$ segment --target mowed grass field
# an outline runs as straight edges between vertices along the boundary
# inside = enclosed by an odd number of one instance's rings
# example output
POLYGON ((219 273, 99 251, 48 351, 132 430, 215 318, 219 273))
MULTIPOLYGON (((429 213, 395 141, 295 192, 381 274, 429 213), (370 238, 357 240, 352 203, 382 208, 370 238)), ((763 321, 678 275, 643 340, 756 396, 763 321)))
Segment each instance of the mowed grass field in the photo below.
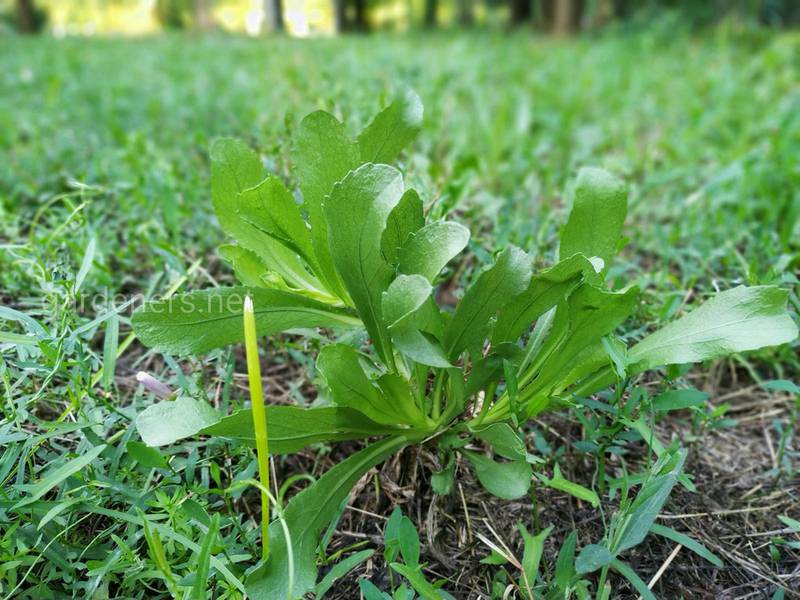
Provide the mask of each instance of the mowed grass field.
MULTIPOLYGON (((518 34, 380 36, 309 40, 176 36, 135 39, 0 39, 0 417, 0 598, 169 598, 158 561, 146 543, 142 514, 152 515, 172 534, 163 540, 164 558, 190 588, 208 514, 221 514, 220 542, 214 549, 236 579, 258 554, 257 495, 220 491, 256 472, 253 452, 221 441, 181 443, 164 465, 138 445, 134 416, 156 399, 136 385, 135 372, 149 370, 172 387, 208 399, 222 409, 241 405, 247 386, 239 348, 183 360, 146 350, 131 334, 130 311, 144 298, 233 282, 232 270, 215 252, 225 238, 210 207, 208 145, 219 136, 238 136, 260 151, 267 169, 292 184, 288 167, 289 141, 301 117, 318 107, 336 114, 354 135, 401 85, 415 88, 425 106, 424 127, 399 166, 433 215, 455 215, 472 230, 472 240, 457 273, 464 278, 491 260, 491 251, 513 242, 551 263, 579 167, 603 166, 630 185, 627 244, 609 279, 616 289, 636 282, 644 292, 629 331, 643 333, 721 289, 772 282, 790 290, 790 312, 800 311, 800 35, 718 29, 694 36, 668 22, 652 30, 561 40, 518 34), (82 465, 76 457, 102 443, 105 450, 82 465), (32 497, 40 512, 11 507, 32 497)), ((682 491, 672 513, 708 513, 706 525, 686 522, 684 530, 712 535, 727 566, 717 570, 689 561, 654 587, 666 597, 759 593, 797 585, 797 551, 772 541, 785 526, 777 515, 798 518, 797 383, 800 367, 796 344, 670 374, 710 394, 706 408, 676 413, 657 425, 665 442, 678 435, 693 452, 686 471, 696 475, 698 493, 682 491), (753 510, 757 518, 725 521, 725 511, 753 510), (746 526, 758 543, 742 542, 746 526)), ((266 391, 279 401, 306 404, 314 400, 314 342, 287 336, 270 340, 266 391)), ((423 557, 455 598, 502 597, 502 566, 477 563, 490 549, 475 542, 467 578, 427 541, 425 513, 408 510, 423 538, 423 557)), ((534 435, 538 452, 580 452, 584 426, 566 415, 539 425, 534 435)), ((323 446, 274 466, 283 480, 338 459, 334 447, 323 446)), ((346 525, 363 536, 334 544, 379 543, 381 523, 359 523, 355 511, 346 525)), ((409 502, 416 491, 397 486, 368 510, 387 516, 393 503, 409 502)), ((212 567, 208 585, 218 598, 242 596, 237 586, 212 567)), ((662 543, 639 560, 643 577, 653 575, 672 549, 662 543)), ((544 493, 542 521, 561 523, 560 536, 576 525, 561 503, 548 515, 544 493)), ((341 598, 355 598, 359 569, 339 583, 341 598)), ((591 487, 593 471, 585 467, 571 476, 591 487)), ((513 539, 515 514, 501 532, 513 539)), ((377 477, 364 494, 381 495, 377 477)), ((553 565, 556 550, 548 546, 543 561, 553 565)), ((583 515, 599 527, 599 512, 583 515)), ((384 569, 377 557, 368 574, 384 569)))

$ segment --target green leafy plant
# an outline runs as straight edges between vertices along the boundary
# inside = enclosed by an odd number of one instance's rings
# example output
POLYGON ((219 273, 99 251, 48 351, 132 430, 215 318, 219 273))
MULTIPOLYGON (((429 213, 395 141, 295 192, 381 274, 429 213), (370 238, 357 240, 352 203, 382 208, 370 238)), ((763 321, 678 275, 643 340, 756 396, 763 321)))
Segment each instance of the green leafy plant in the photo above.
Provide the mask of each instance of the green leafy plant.
MULTIPOLYGON (((612 569, 626 579, 643 598, 654 599, 653 593, 629 565, 619 559, 618 555, 640 544, 650 532, 678 543, 718 567, 722 567, 722 561, 702 544, 684 534, 655 522, 675 483, 680 480, 686 451, 673 447, 663 450, 658 460, 643 473, 621 479, 618 483, 622 496, 619 509, 611 515, 605 537, 597 544, 586 544, 576 556, 578 531, 574 530, 564 539, 557 556, 553 572, 539 568, 545 541, 552 531, 551 526, 534 535, 530 534, 521 522, 517 525, 523 541, 523 552, 521 560, 499 538, 496 543, 480 535, 481 540, 491 549, 491 554, 482 560, 483 564, 510 566, 520 572, 517 587, 525 598, 544 598, 551 600, 576 597, 580 600, 591 599, 589 574, 600 571, 595 598, 601 600, 613 597, 611 584, 607 582, 608 571, 612 569), (632 499, 628 493, 633 484, 642 484, 639 490, 632 499)), ((495 597, 502 597, 506 586, 502 585, 495 597)), ((501 579, 506 582, 508 571, 504 570, 501 579)))
MULTIPOLYGON (((402 514, 402 510, 397 506, 387 522, 384 533, 384 559, 394 573, 401 575, 411 586, 421 598, 436 600, 452 600, 453 597, 442 589, 443 580, 432 583, 428 580, 423 571, 424 564, 420 563, 420 542, 419 535, 412 521, 402 514)), ((412 599, 414 595, 404 582, 398 584, 393 591, 392 596, 380 591, 369 581, 363 579, 359 581, 360 591, 367 600, 381 600, 395 598, 399 599, 404 598, 412 599)))
MULTIPOLYGON (((462 453, 485 489, 502 498, 519 498, 528 493, 537 459, 529 454, 518 427, 543 411, 556 409, 655 367, 695 362, 792 341, 798 330, 785 311, 787 292, 772 286, 738 287, 719 293, 699 307, 631 346, 615 333, 635 309, 639 296, 635 286, 612 291, 603 280, 620 247, 628 200, 625 185, 606 171, 587 167, 578 174, 571 213, 560 237, 559 260, 549 267, 534 272, 534 258, 518 247, 507 246, 472 281, 453 310, 438 305, 435 292, 448 263, 468 245, 469 231, 453 221, 427 221, 421 196, 405 186, 400 171, 389 165, 420 128, 423 107, 414 92, 405 91, 352 140, 333 115, 316 111, 301 121, 293 149, 294 172, 302 198, 302 206, 279 178, 265 175, 258 155, 238 140, 218 140, 212 147, 212 200, 222 228, 237 242, 222 248, 243 286, 192 292, 148 304, 132 319, 137 336, 146 344, 171 354, 201 353, 243 340, 242 305, 246 294, 252 298, 258 335, 323 327, 327 341, 316 360, 328 403, 317 407, 267 406, 270 452, 286 454, 316 442, 380 438, 338 464, 290 500, 269 530, 270 556, 250 570, 245 584, 251 598, 296 598, 313 589, 317 581, 316 552, 321 533, 335 517, 353 485, 371 468, 409 444, 437 444, 445 466, 433 481, 443 494, 452 487, 454 453, 462 453), (490 446, 495 457, 476 450, 477 442, 490 446), (290 533, 292 553, 288 552, 284 526, 290 533)), ((229 437, 253 444, 257 438, 249 410, 224 416, 197 399, 182 396, 144 410, 136 425, 148 445, 164 445, 195 434, 229 437)), ((594 492, 565 480, 558 471, 541 483, 596 503, 594 492)), ((629 547, 630 525, 620 525, 623 537, 608 539, 601 568, 614 567, 615 554, 629 547)))

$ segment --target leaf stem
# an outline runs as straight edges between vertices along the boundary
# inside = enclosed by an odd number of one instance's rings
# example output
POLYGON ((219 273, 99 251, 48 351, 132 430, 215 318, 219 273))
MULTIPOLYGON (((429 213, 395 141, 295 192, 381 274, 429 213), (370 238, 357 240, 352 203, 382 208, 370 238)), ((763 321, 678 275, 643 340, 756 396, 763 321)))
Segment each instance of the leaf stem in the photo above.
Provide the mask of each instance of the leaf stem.
POLYGON ((262 559, 267 560, 269 553, 269 533, 270 507, 269 495, 263 490, 269 490, 270 484, 267 422, 264 401, 253 305, 252 300, 249 295, 245 297, 243 315, 246 355, 251 401, 251 409, 255 433, 259 478, 263 488, 261 492, 262 524, 262 559))
POLYGON ((441 412, 441 403, 445 372, 443 370, 437 373, 435 384, 433 398, 432 419, 437 420, 439 419, 441 412))
POLYGON ((490 383, 485 391, 482 405, 475 421, 475 427, 480 426, 487 414, 493 402, 498 385, 497 381, 490 383))
POLYGON ((606 580, 608 573, 609 567, 607 565, 602 568, 599 578, 597 586, 597 593, 598 597, 602 597, 603 592, 605 587, 606 580))

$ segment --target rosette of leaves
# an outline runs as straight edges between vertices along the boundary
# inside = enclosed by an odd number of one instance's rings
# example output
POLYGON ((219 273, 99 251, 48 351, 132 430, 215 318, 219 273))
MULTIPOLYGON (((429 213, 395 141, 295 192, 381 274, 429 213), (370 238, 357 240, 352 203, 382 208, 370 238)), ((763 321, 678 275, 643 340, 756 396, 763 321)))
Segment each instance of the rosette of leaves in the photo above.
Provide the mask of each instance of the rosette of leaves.
MULTIPOLYGON (((586 167, 578 175, 571 212, 560 236, 559 261, 545 269, 533 270, 533 257, 514 245, 496 252, 493 262, 475 276, 454 309, 438 306, 435 293, 443 268, 468 245, 469 230, 453 221, 427 221, 420 195, 405 186, 401 172, 390 164, 421 127, 422 107, 416 94, 406 90, 352 140, 334 116, 318 111, 302 119, 291 154, 299 190, 290 191, 278 177, 265 174, 258 155, 238 140, 218 140, 211 149, 213 205, 222 227, 236 243, 221 248, 243 286, 192 292, 147 305, 133 316, 134 331, 145 344, 172 354, 200 353, 242 340, 242 302, 247 293, 253 298, 259 335, 269 335, 288 330, 321 328, 331 335, 316 360, 331 403, 314 408, 267 406, 270 450, 277 454, 292 453, 312 443, 359 439, 374 440, 291 499, 283 510, 284 523, 270 524, 270 559, 253 567, 245 583, 252 599, 296 598, 313 589, 317 578, 316 551, 320 537, 361 475, 407 445, 421 442, 438 444, 446 466, 433 480, 439 493, 452 488, 453 454, 461 451, 486 489, 502 498, 521 498, 532 483, 531 458, 518 428, 531 417, 654 368, 695 362, 795 340, 798 330, 785 309, 788 292, 773 286, 738 287, 719 293, 699 307, 629 347, 617 334, 639 300, 636 287, 611 290, 603 280, 620 247, 627 205, 625 184, 604 170, 586 167), (338 330, 363 329, 369 342, 358 347, 335 341, 338 330), (476 438, 491 446, 495 458, 466 448, 476 438), (292 536, 288 547, 283 524, 292 536)), ((198 433, 254 442, 253 424, 247 409, 223 416, 202 401, 185 396, 149 407, 136 421, 141 436, 148 445, 165 445, 198 433)), ((571 485, 558 474, 545 483, 567 490, 571 485)))

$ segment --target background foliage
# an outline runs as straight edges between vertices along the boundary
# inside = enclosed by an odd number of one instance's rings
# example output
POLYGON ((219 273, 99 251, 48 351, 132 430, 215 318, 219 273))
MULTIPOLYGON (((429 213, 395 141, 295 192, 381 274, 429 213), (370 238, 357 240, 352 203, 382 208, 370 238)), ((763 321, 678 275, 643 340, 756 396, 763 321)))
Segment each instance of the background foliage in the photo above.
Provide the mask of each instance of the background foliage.
MULTIPOLYGON (((237 597, 237 565, 258 554, 258 529, 245 492, 221 493, 232 483, 252 476, 256 463, 248 448, 188 443, 167 462, 141 446, 131 421, 154 401, 132 378, 137 369, 149 369, 171 386, 205 396, 222 410, 241 405, 243 361, 238 351, 222 350, 186 362, 148 352, 130 337, 128 298, 232 282, 232 273, 212 250, 225 238, 210 210, 208 147, 217 136, 239 136, 260 151, 268 170, 289 179, 287 143, 301 116, 318 107, 336 113, 354 135, 398 85, 411 84, 425 101, 424 127, 402 162, 408 184, 419 190, 433 214, 455 213, 473 231, 468 254, 456 270, 465 278, 490 261, 489 250, 513 241, 549 261, 572 191, 569 185, 581 165, 601 165, 630 182, 631 209, 626 228, 637 233, 608 279, 639 282, 645 297, 631 325, 645 331, 710 293, 739 284, 778 283, 790 289, 790 306, 796 315, 800 228, 800 66, 800 37, 751 26, 770 3, 749 3, 751 21, 728 20, 697 33, 705 18, 659 8, 622 17, 604 30, 566 41, 488 27, 464 36, 448 32, 391 37, 361 36, 307 40, 170 35, 144 39, 24 38, 0 37, 0 375, 3 392, 0 471, 0 589, 4 597, 169 597, 164 568, 192 586, 213 513, 220 513, 219 535, 206 555, 225 556, 232 564, 229 577, 213 562, 210 575, 218 597, 237 597), (37 518, 10 510, 18 501, 39 495, 37 518), (27 332, 36 333, 37 344, 20 343, 27 332), (155 520, 150 532, 139 510, 155 520)), ((764 419, 753 446, 771 445, 773 465, 756 493, 796 502, 797 453, 795 437, 798 358, 795 345, 715 366, 713 378, 691 379, 692 373, 672 373, 714 393, 721 378, 728 391, 775 379, 769 391, 789 408, 764 419)), ((272 394, 301 405, 313 400, 314 369, 304 356, 316 343, 286 337, 270 351, 272 394)), ((733 426, 723 400, 682 417, 683 438, 697 451, 715 426, 733 426)), ((790 547, 774 542, 753 551, 759 572, 792 573, 797 561, 790 547)), ((583 444, 613 445, 617 440, 596 421, 570 419, 583 444)), ((281 478, 314 470, 335 449, 324 448, 300 464, 282 462, 276 466, 281 478)), ((575 451, 546 430, 538 427, 532 438, 542 456, 575 451)), ((786 529, 775 507, 759 522, 760 532, 786 529)), ((754 589, 777 589, 774 579, 755 578, 754 589)), ((494 572, 481 565, 486 590, 492 589, 494 572)))

